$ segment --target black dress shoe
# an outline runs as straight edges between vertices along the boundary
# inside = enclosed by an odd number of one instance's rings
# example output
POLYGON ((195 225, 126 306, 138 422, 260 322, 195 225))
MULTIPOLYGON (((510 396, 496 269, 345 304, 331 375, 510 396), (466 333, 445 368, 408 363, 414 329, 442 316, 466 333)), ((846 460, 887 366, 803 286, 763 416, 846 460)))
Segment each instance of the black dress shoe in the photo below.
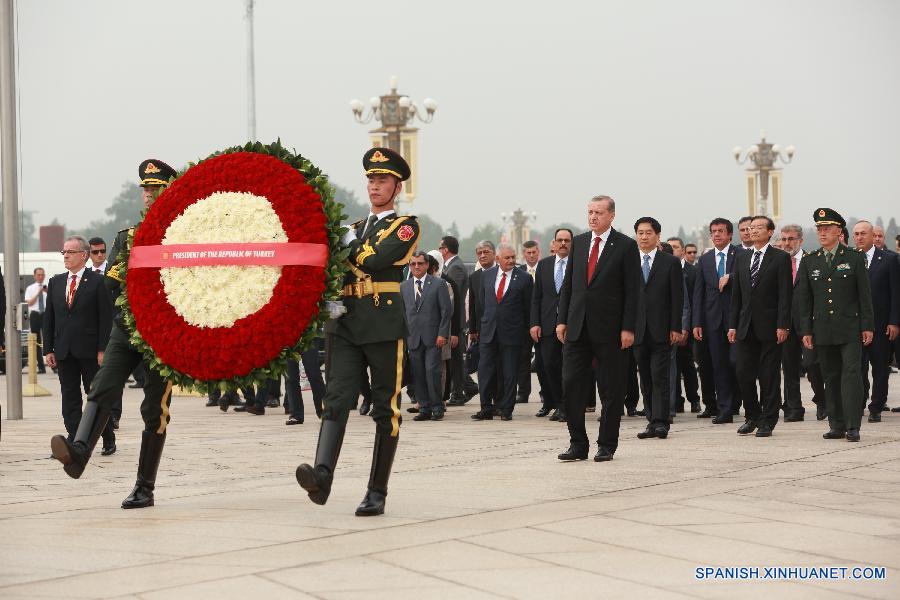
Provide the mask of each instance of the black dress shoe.
POLYGON ((512 414, 507 412, 505 412, 500 414, 500 419, 503 421, 511 421, 512 419, 512 414))
POLYGON ((548 418, 548 420, 553 421, 559 421, 559 410, 555 408, 548 418))
POLYGON ((518 403, 528 403, 529 397, 530 396, 517 396, 515 402, 518 403))
POLYGON ((567 422, 567 415, 565 411, 563 410, 559 410, 558 413, 558 417, 557 421, 562 423, 567 422))
POLYGON ((407 408, 407 412, 413 414, 415 414, 420 412, 419 408, 415 406, 412 406, 407 408))
POLYGON ((595 412, 596 408, 596 406, 588 406, 585 408, 585 412, 587 413, 591 413, 595 412))
POLYGON ((376 516, 384 513, 385 505, 386 495, 374 490, 368 490, 363 500, 356 510, 355 516, 376 516))
POLYGON ((548 416, 551 412, 551 411, 548 407, 544 406, 543 405, 535 415, 535 417, 543 417, 548 416))
POLYGON ((859 442, 860 438, 859 429, 848 429, 846 433, 846 438, 848 442, 859 442))
MULTIPOLYGON (((893 407, 895 408, 890 408, 891 413, 900 412, 900 407, 893 407)), ((887 407, 885 407, 885 410, 887 410, 887 407)))
POLYGON ((636 410, 633 408, 626 408, 626 412, 627 416, 632 417, 638 416, 636 414, 636 410))
POLYGON ((413 416, 413 421, 427 421, 431 420, 431 414, 429 413, 425 413, 419 412, 414 418, 413 416))
POLYGON ((771 437, 773 430, 770 426, 766 425, 761 425, 756 432, 755 437, 771 437))
POLYGON ((444 416, 444 414, 443 413, 439 414, 436 413, 431 416, 431 420, 434 421, 439 421, 443 420, 444 416))
POLYGON ((746 435, 752 433, 756 429, 756 425, 752 421, 748 419, 738 428, 737 433, 741 435, 746 435))
POLYGON ((272 397, 270 397, 267 402, 265 406, 268 408, 276 408, 280 406, 280 402, 279 402, 278 398, 272 397))
POLYGON ((265 414, 265 406, 258 407, 254 404, 246 406, 246 412, 255 415, 260 416, 265 414))
POLYGON ((692 402, 691 405, 691 413, 700 413, 701 411, 701 407, 699 402, 692 402))
POLYGON ((714 418, 718 415, 714 412, 710 412, 708 408, 702 412, 696 415, 697 418, 714 418))
POLYGON ((569 461, 586 460, 588 456, 588 452, 587 448, 583 449, 579 449, 571 445, 566 451, 558 455, 558 460, 563 461, 569 461))
POLYGON ((363 416, 365 416, 369 414, 371 406, 369 402, 365 401, 363 401, 359 408, 359 414, 363 416))
POLYGON ((793 414, 785 415, 784 420, 786 422, 799 422, 804 421, 804 414, 791 413, 793 414))
POLYGON ((870 412, 869 416, 868 417, 868 422, 871 423, 877 423, 881 422, 881 416, 880 412, 870 412))
POLYGON ((483 410, 477 412, 470 417, 471 419, 480 421, 483 420, 492 420, 494 415, 493 412, 483 410))
POLYGON ((846 432, 832 429, 822 435, 824 439, 844 439, 846 432))
POLYGON ((293 417, 291 417, 284 423, 287 425, 292 425, 303 424, 304 420, 302 419, 297 419, 293 417))
POLYGON ((717 416, 712 419, 712 424, 720 424, 733 423, 733 416, 729 414, 729 415, 723 417, 721 416, 717 416))
POLYGON ((659 426, 656 430, 656 437, 660 439, 666 439, 668 435, 668 430, 664 428, 660 427, 659 426))
POLYGON ((140 389, 144 387, 143 385, 138 383, 135 383, 128 386, 128 387, 132 389, 140 389))
POLYGON ((113 446, 105 446, 102 448, 101 455, 103 456, 107 456, 111 455, 115 453, 117 449, 115 444, 111 445, 113 446))
POLYGON ((601 462, 610 461, 613 459, 613 455, 606 449, 601 447, 598 450, 593 459, 596 462, 601 462))
POLYGON ((208 398, 208 399, 205 406, 208 407, 218 406, 218 399, 210 398, 208 398))
POLYGON ((816 415, 817 420, 821 421, 827 419, 827 412, 826 408, 824 404, 817 406, 816 415))
POLYGON ((648 426, 645 430, 638 433, 637 436, 640 439, 645 439, 657 437, 657 430, 648 426))
MULTIPOLYGON (((246 405, 240 406, 238 406, 234 407, 234 412, 246 412, 248 409, 248 405, 244 404, 246 405)), ((223 411, 227 410, 227 408, 221 410, 223 410, 223 411)))
POLYGON ((634 413, 635 416, 644 417, 646 416, 646 411, 642 410, 638 410, 634 411, 634 413))

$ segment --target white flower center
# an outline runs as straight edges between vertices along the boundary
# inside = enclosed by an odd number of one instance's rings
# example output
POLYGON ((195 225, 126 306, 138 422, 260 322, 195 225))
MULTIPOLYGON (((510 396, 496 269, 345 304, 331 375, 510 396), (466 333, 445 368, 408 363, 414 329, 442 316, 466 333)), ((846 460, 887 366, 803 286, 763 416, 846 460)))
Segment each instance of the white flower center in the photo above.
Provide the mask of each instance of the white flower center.
MULTIPOLYGON (((281 266, 195 266, 193 267, 163 268, 159 271, 168 301, 180 316, 193 325, 201 327, 230 327, 238 320, 256 312, 269 302, 281 273, 281 266)), ((234 192, 217 192, 192 204, 170 224, 161 244, 287 242, 288 238, 279 218, 266 198, 248 193, 234 192)))

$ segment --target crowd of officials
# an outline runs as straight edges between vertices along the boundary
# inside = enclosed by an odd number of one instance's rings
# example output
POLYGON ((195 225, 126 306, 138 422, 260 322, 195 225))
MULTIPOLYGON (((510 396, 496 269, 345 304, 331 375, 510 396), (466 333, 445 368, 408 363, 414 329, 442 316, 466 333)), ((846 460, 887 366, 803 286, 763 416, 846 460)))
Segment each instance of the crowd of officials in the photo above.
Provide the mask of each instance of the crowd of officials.
MULTIPOLYGON (((710 248, 699 256, 697 247, 677 237, 663 238, 661 224, 651 216, 638 219, 628 237, 612 228, 616 203, 606 196, 589 202, 589 232, 578 236, 568 228, 557 229, 545 257, 537 241, 524 242, 519 265, 515 247, 485 239, 476 245, 474 270, 460 259, 458 239, 445 235, 436 250, 413 252, 401 290, 407 329, 404 383, 414 421, 441 421, 448 406, 462 406, 479 396, 475 420, 512 420, 516 407, 534 398, 541 404, 534 416, 568 423, 571 447, 560 459, 585 459, 588 445, 582 414, 602 407, 598 460, 608 460, 616 451, 620 416, 644 417, 648 425, 638 438, 666 438, 676 414, 689 411, 716 424, 732 423, 744 408, 738 434, 770 437, 780 418, 787 422, 805 420, 800 381, 805 376, 810 382, 817 420, 829 419, 829 436, 857 440, 867 398, 869 423, 878 423, 885 412, 889 377, 900 346, 900 256, 886 245, 882 228, 861 220, 849 232, 838 212, 822 208, 814 215, 823 248, 828 241, 820 232, 833 225, 837 232, 831 252, 803 252, 803 226, 790 224, 777 228, 768 216, 744 217, 737 222, 738 243, 732 221, 720 217, 709 222, 710 248), (826 316, 845 316, 816 331, 826 316), (837 288, 851 276, 856 290, 837 288), (532 394, 532 371, 540 384, 532 394)), ((63 423, 71 439, 81 418, 82 401, 101 362, 112 324, 112 299, 100 283, 107 266, 104 239, 71 236, 62 250, 66 271, 49 279, 39 267, 25 293, 32 332, 39 335, 38 372, 50 367, 60 376, 63 423)), ((302 355, 302 360, 287 363, 283 403, 288 426, 305 422, 302 386, 310 389, 316 415, 321 418, 326 384, 322 371, 323 339, 302 355)), ((282 404, 280 379, 238 392, 211 393, 207 405, 257 415, 282 404)), ((102 434, 104 455, 115 453, 115 434, 122 411, 120 397, 102 434)), ((362 415, 369 413, 371 392, 364 384, 358 409, 362 415)), ((145 375, 138 366, 133 387, 142 387, 145 375)))

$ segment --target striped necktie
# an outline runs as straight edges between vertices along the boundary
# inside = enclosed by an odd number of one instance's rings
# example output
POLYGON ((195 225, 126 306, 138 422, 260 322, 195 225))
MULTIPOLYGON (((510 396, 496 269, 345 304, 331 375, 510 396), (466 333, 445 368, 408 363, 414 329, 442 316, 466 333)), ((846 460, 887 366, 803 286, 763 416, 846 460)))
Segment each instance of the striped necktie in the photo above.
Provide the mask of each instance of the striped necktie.
POLYGON ((758 279, 759 272, 760 260, 762 252, 757 249, 754 253, 753 261, 751 266, 750 273, 751 287, 755 287, 758 279))

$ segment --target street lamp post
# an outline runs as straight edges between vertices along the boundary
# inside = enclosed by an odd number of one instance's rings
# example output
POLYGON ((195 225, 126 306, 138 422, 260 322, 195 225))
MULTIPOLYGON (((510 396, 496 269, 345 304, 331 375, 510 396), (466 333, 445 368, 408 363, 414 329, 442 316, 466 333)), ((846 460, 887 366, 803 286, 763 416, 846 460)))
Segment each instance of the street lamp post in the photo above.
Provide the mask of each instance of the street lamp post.
POLYGON ((747 170, 747 195, 749 212, 754 215, 767 215, 778 221, 781 216, 781 170, 775 167, 776 163, 780 160, 782 164, 789 164, 792 160, 796 149, 791 145, 787 146, 783 151, 778 145, 767 142, 764 130, 761 134, 761 141, 751 146, 744 152, 740 146, 736 146, 732 151, 737 164, 744 164, 749 160, 752 164, 747 170), (769 203, 770 179, 771 181, 771 211, 769 203))
POLYGON ((415 198, 417 191, 417 128, 411 126, 416 119, 423 123, 431 123, 437 108, 437 101, 426 97, 422 102, 424 109, 418 107, 408 96, 401 94, 397 91, 397 79, 394 75, 390 80, 390 93, 370 98, 368 107, 358 99, 351 100, 350 107, 357 122, 366 124, 374 120, 382 125, 369 132, 373 146, 383 146, 400 153, 409 164, 413 174, 404 186, 405 200, 411 203, 415 198))
POLYGON ((533 212, 529 214, 519 208, 511 213, 501 213, 501 218, 504 225, 508 227, 509 233, 509 241, 516 252, 517 260, 521 262, 523 260, 522 249, 522 244, 530 238, 530 233, 529 222, 534 222, 537 218, 537 214, 533 212))

